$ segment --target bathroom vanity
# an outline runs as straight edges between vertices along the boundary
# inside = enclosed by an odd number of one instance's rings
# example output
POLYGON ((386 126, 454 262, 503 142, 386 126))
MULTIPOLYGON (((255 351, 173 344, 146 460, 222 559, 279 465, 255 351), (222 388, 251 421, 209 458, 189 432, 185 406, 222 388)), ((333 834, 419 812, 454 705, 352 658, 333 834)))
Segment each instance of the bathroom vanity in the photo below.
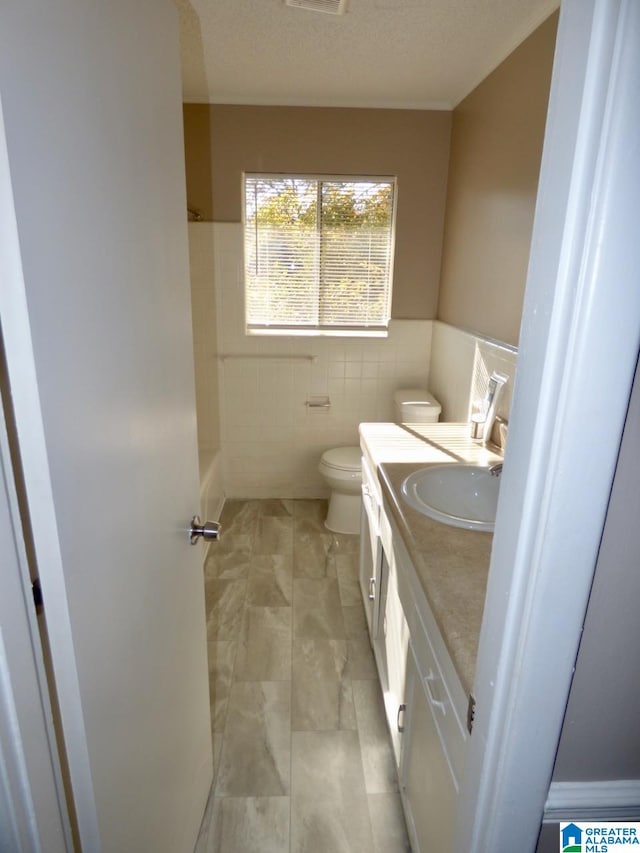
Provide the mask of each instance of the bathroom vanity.
POLYGON ((379 673, 410 840, 414 853, 452 850, 457 797, 464 769, 466 747, 472 726, 473 702, 471 695, 492 540, 490 533, 460 529, 432 520, 409 506, 401 496, 401 484, 410 473, 421 467, 464 462, 490 467, 502 458, 469 438, 469 424, 437 424, 408 427, 389 424, 362 424, 360 428, 363 472, 363 503, 361 533, 360 582, 370 636, 379 673))

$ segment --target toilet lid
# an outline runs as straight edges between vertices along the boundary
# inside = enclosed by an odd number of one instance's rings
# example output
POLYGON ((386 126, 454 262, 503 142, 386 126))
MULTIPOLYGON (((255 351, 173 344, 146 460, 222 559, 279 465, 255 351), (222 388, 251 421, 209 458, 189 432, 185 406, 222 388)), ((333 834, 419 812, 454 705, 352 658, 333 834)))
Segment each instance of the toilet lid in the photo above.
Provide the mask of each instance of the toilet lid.
POLYGON ((411 389, 401 389, 394 392, 394 400, 397 404, 402 405, 422 406, 441 410, 441 405, 429 392, 424 389, 419 389, 413 388, 411 389))
POLYGON ((322 456, 322 461, 326 464, 338 469, 348 471, 359 470, 361 466, 361 452, 357 445, 352 447, 340 447, 331 449, 324 452, 322 456))

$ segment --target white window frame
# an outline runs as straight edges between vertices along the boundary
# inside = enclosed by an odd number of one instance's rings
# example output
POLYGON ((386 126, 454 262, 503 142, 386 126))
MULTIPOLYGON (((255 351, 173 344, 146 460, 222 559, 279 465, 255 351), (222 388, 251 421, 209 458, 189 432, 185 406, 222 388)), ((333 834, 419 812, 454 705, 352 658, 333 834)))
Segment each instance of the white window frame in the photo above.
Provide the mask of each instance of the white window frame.
POLYGON ((242 174, 243 235, 243 287, 245 335, 287 336, 387 337, 390 318, 393 290, 396 228, 396 217, 398 190, 396 177, 387 175, 320 174, 318 173, 266 173, 251 171, 242 174), (260 325, 249 323, 247 301, 247 225, 246 180, 256 178, 267 181, 298 180, 317 181, 319 190, 321 182, 370 183, 378 182, 392 184, 393 192, 390 231, 390 248, 387 297, 383 324, 359 324, 338 326, 302 325, 290 325, 279 323, 260 325))

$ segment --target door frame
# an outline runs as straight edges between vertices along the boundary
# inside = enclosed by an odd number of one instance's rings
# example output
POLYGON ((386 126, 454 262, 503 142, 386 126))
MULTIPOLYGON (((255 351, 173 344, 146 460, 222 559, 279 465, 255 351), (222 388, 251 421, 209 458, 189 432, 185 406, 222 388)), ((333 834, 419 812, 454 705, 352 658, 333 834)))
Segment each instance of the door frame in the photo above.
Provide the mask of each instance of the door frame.
POLYGON ((56 741, 52 711, 30 577, 4 411, 5 400, 0 400, 0 531, 2 535, 2 604, 0 608, 0 834, 11 849, 71 853, 73 846, 70 822, 56 741))
POLYGON ((522 325, 518 367, 475 680, 476 718, 470 743, 468 771, 461 793, 456 850, 499 851, 512 849, 515 831, 520 849, 535 850, 562 725, 618 454, 640 343, 640 288, 633 286, 633 273, 640 268, 640 246, 635 229, 640 171, 640 114, 636 108, 640 84, 640 6, 633 0, 562 0, 522 325))
MULTIPOLYGON (((0 387, 0 513, 10 541, 6 542, 2 553, 3 596, 11 614, 4 627, 0 622, 0 778, 4 781, 2 816, 11 823, 12 843, 21 849, 61 851, 73 851, 72 833, 61 770, 42 646, 31 589, 31 581, 5 414, 12 402, 4 398, 8 389, 0 387)), ((0 243, 4 249, 0 253, 0 351, 0 362, 4 360, 3 340, 15 346, 15 336, 26 333, 20 323, 13 327, 18 311, 17 286, 21 285, 21 266, 1 99, 0 100, 0 243)))
POLYGON ((16 428, 22 466, 22 473, 29 498, 30 522, 36 553, 47 554, 47 560, 40 563, 38 569, 41 579, 47 590, 48 630, 56 635, 51 638, 58 652, 52 662, 58 691, 58 704, 65 731, 65 746, 80 837, 87 840, 99 838, 98 823, 77 674, 54 505, 49 474, 49 465, 37 383, 10 170, 2 105, 0 98, 0 243, 3 249, 0 255, 0 322, 13 410, 18 414, 16 428))

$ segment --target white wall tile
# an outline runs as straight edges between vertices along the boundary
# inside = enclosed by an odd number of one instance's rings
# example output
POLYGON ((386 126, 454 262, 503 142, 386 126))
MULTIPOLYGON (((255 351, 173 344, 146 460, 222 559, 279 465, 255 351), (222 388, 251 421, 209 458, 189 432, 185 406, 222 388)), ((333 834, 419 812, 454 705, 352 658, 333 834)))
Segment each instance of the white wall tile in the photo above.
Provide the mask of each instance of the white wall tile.
POLYGON ((512 347, 494 342, 435 320, 433 324, 433 335, 431 356, 430 389, 443 406, 442 420, 457 422, 468 420, 474 401, 484 397, 490 375, 495 370, 509 377, 498 406, 498 413, 508 420, 517 364, 517 351, 512 347))
POLYGON ((475 348, 475 337, 449 325, 435 321, 433 331, 430 378, 430 389, 442 406, 442 420, 452 422, 468 421, 475 348))
POLYGON ((338 378, 342 380, 345 378, 346 372, 346 363, 343 361, 330 361, 328 365, 328 375, 330 379, 336 379, 338 378))
POLYGON ((356 379, 360 380, 362 376, 363 371, 362 366, 362 361, 356 361, 348 360, 345 365, 345 377, 348 379, 356 379))
POLYGON ((211 223, 197 223, 188 226, 194 353, 196 404, 198 423, 198 446, 201 490, 201 511, 204 517, 215 517, 223 502, 224 489, 222 480, 221 447, 222 442, 219 412, 219 395, 217 364, 216 315, 214 292, 214 229, 211 223))

